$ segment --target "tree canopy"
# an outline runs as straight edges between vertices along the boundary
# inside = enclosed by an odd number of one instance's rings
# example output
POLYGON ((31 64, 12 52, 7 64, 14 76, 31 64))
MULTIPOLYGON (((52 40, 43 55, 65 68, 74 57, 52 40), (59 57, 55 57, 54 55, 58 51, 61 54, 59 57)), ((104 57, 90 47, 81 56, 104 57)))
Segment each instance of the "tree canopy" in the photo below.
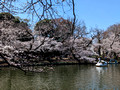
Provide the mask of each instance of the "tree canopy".
POLYGON ((66 58, 70 59, 75 60, 80 63, 95 63, 96 61, 94 56, 105 56, 105 53, 107 57, 113 56, 110 54, 114 52, 116 56, 120 54, 119 47, 120 49, 120 24, 116 24, 111 26, 106 30, 102 30, 97 28, 92 29, 92 32, 88 32, 86 26, 84 22, 77 23, 76 20, 75 7, 74 0, 27 0, 22 3, 24 3, 22 7, 18 5, 19 1, 15 0, 2 0, 4 1, 0 1, 0 11, 3 13, 0 13, 0 55, 7 64, 16 67, 17 67, 23 70, 21 66, 28 65, 33 65, 33 63, 39 62, 47 60, 47 62, 55 62, 55 57, 56 58, 58 58, 56 60, 65 60, 62 58, 66 58), (36 18, 37 22, 34 27, 34 30, 31 30, 28 23, 30 21, 27 19, 22 19, 19 17, 15 17, 14 15, 19 13, 27 13, 33 18, 31 19, 36 18), (66 19, 60 15, 61 10, 64 14, 65 14, 69 6, 70 10, 71 8, 72 15, 72 19, 66 19), (89 37, 86 35, 89 34, 89 37))

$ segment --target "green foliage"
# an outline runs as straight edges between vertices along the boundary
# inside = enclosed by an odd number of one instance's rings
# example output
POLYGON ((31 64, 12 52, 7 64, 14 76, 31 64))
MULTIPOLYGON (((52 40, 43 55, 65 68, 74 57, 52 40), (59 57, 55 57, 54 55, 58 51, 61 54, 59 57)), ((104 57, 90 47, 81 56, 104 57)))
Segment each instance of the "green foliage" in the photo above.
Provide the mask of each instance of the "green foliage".
POLYGON ((41 24, 46 23, 50 23, 51 21, 51 19, 46 19, 42 20, 36 23, 36 27, 40 25, 41 24))
POLYGON ((20 23, 23 25, 28 26, 28 24, 30 20, 26 19, 20 19, 20 23))
POLYGON ((15 19, 15 17, 11 14, 7 12, 4 12, 0 13, 0 20, 8 19, 7 20, 15 19))
POLYGON ((15 18, 14 21, 16 23, 20 23, 20 20, 17 18, 15 18))
POLYGON ((16 16, 14 20, 15 23, 25 24, 24 25, 28 26, 28 24, 30 20, 26 19, 22 19, 18 16, 16 16))
POLYGON ((120 60, 120 57, 118 57, 118 60, 120 60))
POLYGON ((22 19, 18 16, 15 17, 11 14, 7 12, 3 12, 1 13, 0 14, 0 20, 11 20, 15 23, 20 23, 28 26, 28 22, 31 20, 26 19, 22 19))
POLYGON ((31 20, 28 19, 23 19, 23 22, 27 23, 31 20))

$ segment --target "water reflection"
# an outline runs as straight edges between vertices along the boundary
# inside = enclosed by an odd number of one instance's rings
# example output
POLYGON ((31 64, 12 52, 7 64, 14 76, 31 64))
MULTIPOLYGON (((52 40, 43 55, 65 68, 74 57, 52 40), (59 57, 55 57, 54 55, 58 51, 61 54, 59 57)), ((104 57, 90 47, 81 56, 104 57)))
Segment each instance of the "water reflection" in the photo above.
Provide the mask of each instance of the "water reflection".
POLYGON ((16 69, 10 68, 12 69, 6 68, 2 68, 0 71, 0 90, 115 90, 120 89, 120 65, 114 66, 116 65, 111 65, 107 67, 99 67, 88 65, 75 65, 71 66, 56 66, 54 71, 50 71, 42 73, 27 73, 27 75, 23 74, 25 73, 21 71, 16 69))
POLYGON ((102 73, 104 73, 106 71, 108 67, 96 67, 96 71, 97 70, 99 74, 102 73))

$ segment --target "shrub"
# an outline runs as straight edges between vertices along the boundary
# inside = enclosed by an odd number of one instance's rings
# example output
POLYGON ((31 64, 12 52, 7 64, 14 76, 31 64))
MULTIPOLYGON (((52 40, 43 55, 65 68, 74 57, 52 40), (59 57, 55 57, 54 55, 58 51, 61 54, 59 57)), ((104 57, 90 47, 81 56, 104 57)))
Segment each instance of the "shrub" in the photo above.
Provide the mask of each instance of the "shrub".
POLYGON ((6 12, 2 12, 1 14, 0 12, 0 20, 11 20, 16 18, 11 14, 6 12))
POLYGON ((16 23, 20 23, 20 20, 17 18, 15 18, 14 21, 16 23))

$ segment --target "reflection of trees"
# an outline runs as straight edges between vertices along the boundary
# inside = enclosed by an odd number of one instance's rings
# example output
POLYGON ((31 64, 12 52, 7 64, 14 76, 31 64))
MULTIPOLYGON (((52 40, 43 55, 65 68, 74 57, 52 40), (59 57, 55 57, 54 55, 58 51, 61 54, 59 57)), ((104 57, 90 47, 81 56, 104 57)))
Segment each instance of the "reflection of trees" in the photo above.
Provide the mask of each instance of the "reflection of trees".
POLYGON ((96 82, 95 84, 95 80, 98 79, 95 77, 97 77, 95 73, 95 72, 94 68, 95 69, 94 67, 89 65, 86 66, 82 65, 84 66, 80 66, 79 70, 79 74, 78 72, 77 77, 75 81, 76 83, 76 87, 81 90, 88 90, 95 86, 96 82))
POLYGON ((94 89, 92 90, 101 89, 112 89, 115 87, 119 88, 120 78, 120 70, 119 72, 120 67, 119 65, 117 66, 113 65, 108 67, 107 69, 105 68, 101 69, 104 71, 99 73, 96 69, 96 67, 88 65, 83 65, 77 66, 77 65, 75 66, 59 66, 55 67, 55 71, 50 71, 42 73, 33 73, 29 72, 25 75, 22 71, 18 70, 14 70, 6 69, 0 71, 0 89, 5 90, 49 90, 47 89, 54 90, 81 90, 94 89))
POLYGON ((100 88, 104 87, 103 80, 105 79, 103 77, 104 71, 106 67, 96 67, 97 72, 98 70, 98 76, 99 74, 98 78, 99 84, 98 83, 98 88, 100 88))
POLYGON ((9 85, 10 81, 11 81, 9 76, 11 75, 9 73, 11 72, 4 71, 0 71, 0 81, 1 79, 0 84, 0 88, 3 89, 8 90, 10 88, 7 86, 11 86, 9 85))
POLYGON ((56 71, 54 72, 52 72, 48 71, 50 72, 40 73, 27 73, 27 75, 24 75, 24 73, 18 70, 13 71, 11 70, 5 70, 1 72, 0 71, 1 76, 0 78, 2 81, 0 83, 0 88, 6 88, 3 90, 47 90, 48 88, 52 90, 67 90, 70 86, 71 88, 71 90, 74 89, 73 84, 74 86, 76 82, 74 82, 75 79, 78 72, 78 66, 59 66, 61 67, 56 67, 56 71))

